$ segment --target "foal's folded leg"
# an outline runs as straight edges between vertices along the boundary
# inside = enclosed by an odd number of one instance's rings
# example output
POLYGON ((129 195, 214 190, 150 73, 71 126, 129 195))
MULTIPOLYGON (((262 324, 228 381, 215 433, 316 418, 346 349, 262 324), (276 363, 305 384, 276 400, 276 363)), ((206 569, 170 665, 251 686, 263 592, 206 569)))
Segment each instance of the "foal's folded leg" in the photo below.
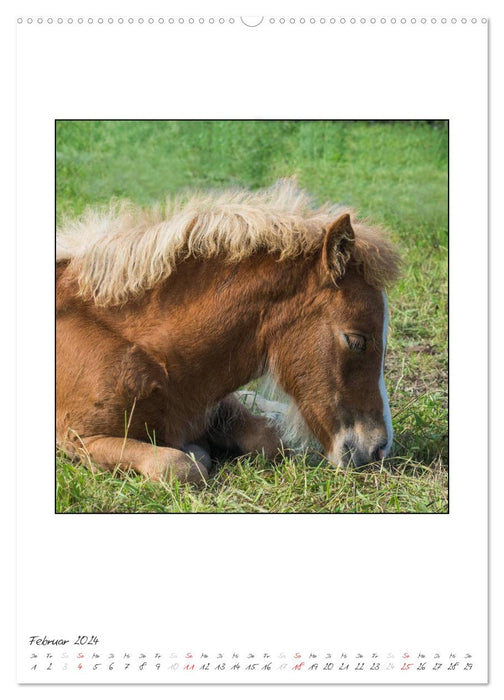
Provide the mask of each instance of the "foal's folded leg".
POLYGON ((118 465, 124 468, 132 469, 154 481, 169 480, 175 478, 183 482, 202 484, 207 480, 208 473, 206 468, 194 454, 189 454, 181 450, 165 447, 161 447, 128 438, 121 438, 101 436, 94 436, 80 439, 81 447, 76 450, 81 458, 89 458, 95 463, 103 468, 112 470, 118 465))
POLYGON ((238 447, 241 454, 254 453, 263 453, 268 460, 274 458, 281 446, 281 442, 278 430, 273 421, 267 418, 253 414, 234 394, 230 394, 218 404, 207 430, 207 435, 211 442, 224 447, 238 447))

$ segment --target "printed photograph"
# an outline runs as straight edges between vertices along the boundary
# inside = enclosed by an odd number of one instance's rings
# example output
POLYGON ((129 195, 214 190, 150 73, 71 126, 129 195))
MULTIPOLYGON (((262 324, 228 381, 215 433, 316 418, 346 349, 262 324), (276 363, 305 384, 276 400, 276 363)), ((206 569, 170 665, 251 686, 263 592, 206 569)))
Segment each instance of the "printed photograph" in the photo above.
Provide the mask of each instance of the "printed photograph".
POLYGON ((448 512, 448 126, 447 120, 183 121, 60 120, 56 122, 56 416, 56 513, 71 513, 442 514, 448 512))

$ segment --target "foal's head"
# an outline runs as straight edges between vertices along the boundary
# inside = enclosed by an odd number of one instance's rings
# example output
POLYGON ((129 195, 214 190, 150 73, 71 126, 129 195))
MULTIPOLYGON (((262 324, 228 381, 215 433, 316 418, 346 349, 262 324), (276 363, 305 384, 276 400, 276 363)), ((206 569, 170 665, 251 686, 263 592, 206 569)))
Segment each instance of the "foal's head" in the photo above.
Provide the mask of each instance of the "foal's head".
POLYGON ((349 215, 345 214, 328 227, 323 244, 308 277, 308 291, 302 302, 298 299, 297 321, 287 333, 291 335, 276 358, 281 381, 294 399, 307 425, 322 444, 329 459, 334 463, 346 465, 352 460, 358 466, 385 458, 389 454, 393 437, 390 409, 384 379, 384 363, 388 324, 387 300, 383 287, 384 282, 394 276, 397 270, 397 256, 386 241, 356 241, 349 215), (383 265, 382 278, 380 285, 380 269, 383 265))

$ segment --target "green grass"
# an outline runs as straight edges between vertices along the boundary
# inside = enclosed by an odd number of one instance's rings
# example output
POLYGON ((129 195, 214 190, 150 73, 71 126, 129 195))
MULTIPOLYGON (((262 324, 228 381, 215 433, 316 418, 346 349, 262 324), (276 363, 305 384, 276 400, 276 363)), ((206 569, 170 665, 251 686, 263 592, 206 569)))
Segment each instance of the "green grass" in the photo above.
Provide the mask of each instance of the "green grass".
POLYGON ((448 137, 445 123, 405 122, 59 122, 57 128, 57 217, 80 214, 86 206, 109 202, 111 197, 125 197, 146 205, 182 189, 242 185, 253 188, 269 185, 279 177, 296 174, 300 184, 321 201, 327 199, 345 203, 389 229, 404 259, 404 275, 389 294, 391 325, 386 374, 395 432, 395 448, 386 468, 360 472, 343 472, 322 461, 300 457, 286 459, 275 465, 264 464, 261 458, 237 460, 220 466, 205 488, 148 483, 139 476, 90 472, 59 453, 57 463, 57 511, 68 512, 447 512, 447 313, 447 157, 448 137))
POLYGON ((176 482, 170 484, 149 482, 145 478, 127 473, 90 472, 60 455, 58 459, 57 478, 57 499, 59 512, 100 513, 350 513, 433 513, 446 512, 446 497, 447 475, 445 470, 437 466, 426 467, 413 461, 391 460, 396 463, 395 467, 387 465, 359 472, 342 470, 331 466, 321 457, 316 462, 304 455, 294 458, 284 458, 278 464, 266 463, 259 457, 238 459, 220 466, 203 489, 176 482))

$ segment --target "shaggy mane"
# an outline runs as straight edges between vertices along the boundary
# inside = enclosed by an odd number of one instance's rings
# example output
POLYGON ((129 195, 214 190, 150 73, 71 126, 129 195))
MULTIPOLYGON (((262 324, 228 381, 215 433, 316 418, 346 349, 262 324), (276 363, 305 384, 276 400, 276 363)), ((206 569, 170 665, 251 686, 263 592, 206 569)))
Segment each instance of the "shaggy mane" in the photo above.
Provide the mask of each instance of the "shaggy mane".
POLYGON ((57 261, 69 260, 68 273, 77 280, 81 296, 103 306, 119 304, 151 288, 170 275, 178 263, 190 257, 206 259, 222 254, 229 262, 238 262, 260 251, 277 254, 280 260, 314 252, 320 248, 327 228, 340 214, 351 212, 356 241, 353 263, 359 265, 367 282, 376 288, 383 289, 397 276, 398 256, 382 230, 356 218, 348 207, 327 203, 320 207, 315 206, 307 192, 300 190, 294 180, 280 180, 270 188, 254 192, 243 189, 194 194, 167 200, 164 207, 141 208, 128 202, 112 202, 108 208, 98 210, 88 209, 79 220, 65 222, 57 233, 57 261))

